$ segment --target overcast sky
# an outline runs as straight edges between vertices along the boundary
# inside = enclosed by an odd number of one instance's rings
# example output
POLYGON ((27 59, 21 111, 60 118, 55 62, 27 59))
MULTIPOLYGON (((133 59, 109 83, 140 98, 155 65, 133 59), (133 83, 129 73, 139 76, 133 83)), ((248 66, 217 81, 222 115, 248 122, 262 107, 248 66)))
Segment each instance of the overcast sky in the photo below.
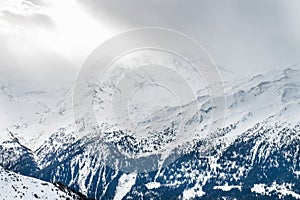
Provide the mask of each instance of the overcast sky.
POLYGON ((122 1, 100 0, 0 0, 0 74, 18 74, 35 77, 52 78, 63 78, 67 76, 74 79, 78 70, 91 51, 108 38, 120 32, 133 28, 149 26, 165 27, 174 29, 185 33, 195 39, 203 45, 217 64, 226 68, 240 73, 253 74, 267 71, 271 69, 279 69, 300 61, 300 0, 250 0, 246 1, 234 0, 219 1, 215 0, 132 0, 122 1))

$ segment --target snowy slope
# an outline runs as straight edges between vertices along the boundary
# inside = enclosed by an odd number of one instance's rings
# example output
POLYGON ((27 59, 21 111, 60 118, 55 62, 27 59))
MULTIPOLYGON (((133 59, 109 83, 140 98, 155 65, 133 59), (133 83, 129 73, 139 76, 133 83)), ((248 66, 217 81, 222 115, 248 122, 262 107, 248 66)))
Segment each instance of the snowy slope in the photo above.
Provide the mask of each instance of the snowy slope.
POLYGON ((0 162, 2 166, 6 169, 13 171, 15 171, 21 174, 32 176, 39 170, 37 162, 35 160, 35 156, 34 152, 25 146, 20 143, 19 139, 15 137, 12 133, 8 133, 5 139, 2 137, 3 141, 1 142, 0 143, 0 162))
POLYGON ((4 170, 1 166, 0 171, 0 199, 10 200, 17 199, 23 199, 27 200, 42 199, 57 200, 62 199, 66 200, 67 199, 71 200, 72 199, 78 199, 76 200, 84 199, 84 197, 77 194, 69 190, 64 188, 57 184, 54 184, 38 180, 38 179, 31 178, 19 175, 15 173, 4 170))

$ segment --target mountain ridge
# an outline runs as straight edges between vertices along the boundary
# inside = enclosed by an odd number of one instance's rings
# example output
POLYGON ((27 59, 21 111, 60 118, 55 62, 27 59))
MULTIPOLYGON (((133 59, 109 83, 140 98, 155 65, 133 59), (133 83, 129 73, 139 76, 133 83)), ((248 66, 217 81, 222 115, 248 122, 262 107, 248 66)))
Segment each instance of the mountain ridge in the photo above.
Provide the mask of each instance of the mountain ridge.
MULTIPOLYGON (((209 115, 214 107, 206 100, 210 98, 199 97, 202 106, 199 111, 192 110, 197 114, 183 125, 187 127, 194 123, 199 125, 199 129, 183 149, 184 153, 173 162, 161 167, 153 162, 153 170, 144 173, 126 172, 119 169, 123 164, 134 165, 130 160, 124 160, 118 164, 111 165, 120 158, 118 154, 104 151, 103 144, 103 138, 118 150, 122 156, 124 152, 134 152, 141 148, 151 152, 156 152, 155 145, 151 146, 151 142, 158 142, 167 145, 169 140, 163 139, 164 132, 159 132, 144 143, 139 143, 135 135, 121 130, 101 132, 78 136, 75 132, 75 127, 68 124, 56 129, 45 142, 33 151, 29 149, 30 154, 36 155, 31 157, 33 163, 37 163, 38 169, 31 175, 50 182, 60 182, 95 199, 108 199, 119 198, 130 199, 134 198, 141 199, 155 198, 168 199, 172 198, 195 199, 218 199, 227 198, 250 199, 254 198, 263 199, 298 199, 300 192, 299 178, 300 164, 299 118, 300 106, 300 83, 298 79, 300 70, 290 68, 280 71, 274 71, 268 74, 255 76, 237 83, 226 83, 226 111, 224 127, 219 128, 208 134, 209 115)), ((176 108, 165 108, 153 115, 166 125, 165 134, 172 140, 177 138, 171 125, 179 112, 176 108), (160 117, 163 112, 168 118, 160 117)), ((59 114, 59 109, 55 112, 62 116, 67 116, 73 107, 66 105, 63 114, 59 114)), ((101 130, 104 126, 96 127, 101 130)), ((187 111, 190 104, 186 104, 187 111)), ((14 164, 21 165, 21 161, 14 164)), ((19 171, 18 167, 12 170, 19 171)), ((102 88, 102 92, 106 90, 102 88)))

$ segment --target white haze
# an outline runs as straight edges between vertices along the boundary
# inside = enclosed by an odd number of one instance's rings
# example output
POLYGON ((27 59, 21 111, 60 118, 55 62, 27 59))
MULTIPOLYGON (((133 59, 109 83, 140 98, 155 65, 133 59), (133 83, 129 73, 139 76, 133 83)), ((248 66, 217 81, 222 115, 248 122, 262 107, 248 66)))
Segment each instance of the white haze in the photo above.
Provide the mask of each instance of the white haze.
POLYGON ((40 80, 67 79, 74 80, 81 65, 94 48, 110 37, 122 31, 138 27, 151 26, 166 27, 181 31, 193 37, 206 48, 217 64, 230 71, 234 71, 238 74, 255 74, 265 72, 271 69, 279 69, 300 61, 300 15, 298 11, 300 7, 300 2, 296 0, 259 0, 249 1, 227 0, 223 1, 209 0, 189 0, 185 1, 175 0, 160 1, 156 0, 142 0, 116 1, 104 0, 100 1, 94 0, 87 0, 83 1, 75 0, 0 0, 0 72, 2 76, 18 76, 40 80))

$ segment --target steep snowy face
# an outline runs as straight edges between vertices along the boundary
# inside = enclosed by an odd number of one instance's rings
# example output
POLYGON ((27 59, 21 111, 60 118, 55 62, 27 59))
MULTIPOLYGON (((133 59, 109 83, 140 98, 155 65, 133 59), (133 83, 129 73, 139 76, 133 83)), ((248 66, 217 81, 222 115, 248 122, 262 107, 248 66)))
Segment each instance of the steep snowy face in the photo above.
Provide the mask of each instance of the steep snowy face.
POLYGON ((232 84, 228 89, 227 105, 228 105, 226 112, 228 113, 227 117, 229 121, 239 118, 237 117, 243 116, 251 121, 255 119, 255 123, 259 122, 265 119, 269 119, 269 121, 281 121, 290 123, 299 122, 299 115, 295 115, 298 110, 299 112, 299 102, 300 82, 297 76, 300 76, 300 70, 288 68, 282 71, 273 71, 265 75, 258 75, 246 81, 241 82, 237 84, 232 84))
POLYGON ((15 173, 6 170, 0 167, 0 198, 9 200, 10 199, 23 199, 27 200, 40 199, 50 199, 55 200, 62 199, 66 200, 67 199, 83 200, 87 198, 80 194, 77 194, 66 188, 65 188, 59 184, 54 184, 46 182, 40 180, 19 175, 15 173))
POLYGON ((12 133, 8 133, 4 139, 3 135, 7 134, 4 132, 2 136, 2 140, 4 140, 0 142, 0 160, 1 166, 5 168, 6 169, 14 171, 24 175, 30 176, 34 176, 35 173, 39 170, 37 162, 35 160, 35 154, 28 148, 20 143, 19 139, 16 138, 12 133))

